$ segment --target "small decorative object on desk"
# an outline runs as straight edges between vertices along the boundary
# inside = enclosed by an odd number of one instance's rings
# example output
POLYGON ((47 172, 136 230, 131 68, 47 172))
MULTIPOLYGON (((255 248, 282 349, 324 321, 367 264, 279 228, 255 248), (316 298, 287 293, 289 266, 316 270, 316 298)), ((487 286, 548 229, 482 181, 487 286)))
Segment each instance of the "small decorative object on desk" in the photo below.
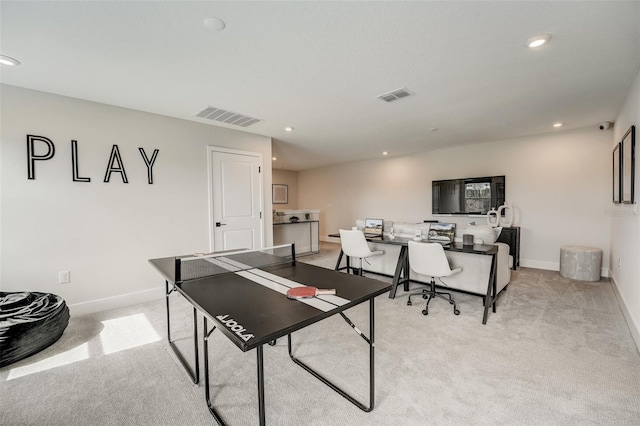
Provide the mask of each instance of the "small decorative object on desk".
POLYGON ((513 220, 513 209, 506 201, 502 206, 498 207, 497 216, 499 222, 499 226, 507 227, 511 227, 513 220))
POLYGON ((466 246, 473 246, 474 244, 474 236, 471 234, 463 234, 463 245, 466 246))
POLYGON ((293 216, 289 218, 290 222, 295 223, 299 221, 299 218, 297 216, 293 216))
POLYGON ((392 226, 390 229, 389 236, 388 234, 389 239, 393 239, 395 238, 394 234, 394 230, 392 226))
POLYGON ((430 240, 449 243, 454 241, 456 223, 432 223, 428 232, 428 239, 430 240))
POLYGON ((418 241, 422 240, 422 235, 421 230, 417 229, 419 230, 415 230, 415 233, 413 239, 414 240, 418 241))

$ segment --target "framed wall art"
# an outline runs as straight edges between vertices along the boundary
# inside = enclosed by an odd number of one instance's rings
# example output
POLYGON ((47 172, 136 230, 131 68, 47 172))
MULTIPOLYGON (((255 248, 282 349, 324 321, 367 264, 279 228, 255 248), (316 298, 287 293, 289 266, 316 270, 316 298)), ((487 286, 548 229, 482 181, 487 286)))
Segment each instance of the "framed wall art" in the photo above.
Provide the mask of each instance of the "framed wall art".
POLYGON ((622 138, 621 147, 621 173, 622 177, 621 186, 621 202, 627 204, 633 204, 635 201, 634 189, 635 171, 635 126, 631 126, 622 138))
POLYGON ((288 204, 288 185, 280 184, 272 184, 272 204, 288 204))
POLYGON ((613 178, 612 182, 613 196, 613 203, 617 204, 621 202, 621 147, 621 143, 617 143, 613 151, 613 178))

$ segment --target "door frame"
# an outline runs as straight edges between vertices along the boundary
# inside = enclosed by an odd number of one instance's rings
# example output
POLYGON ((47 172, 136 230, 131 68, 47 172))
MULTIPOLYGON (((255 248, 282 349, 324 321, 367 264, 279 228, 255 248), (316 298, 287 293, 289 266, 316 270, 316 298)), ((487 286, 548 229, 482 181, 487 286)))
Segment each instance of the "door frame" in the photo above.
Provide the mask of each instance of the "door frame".
POLYGON ((211 159, 212 152, 241 155, 253 157, 257 157, 259 161, 259 166, 261 171, 259 174, 259 205, 261 213, 259 235, 259 248, 263 248, 265 239, 264 228, 265 212, 264 205, 264 170, 263 157, 262 153, 256 152, 238 150, 209 145, 208 144, 207 149, 208 205, 209 247, 209 251, 215 251, 215 234, 214 217, 213 182, 213 165, 211 159))

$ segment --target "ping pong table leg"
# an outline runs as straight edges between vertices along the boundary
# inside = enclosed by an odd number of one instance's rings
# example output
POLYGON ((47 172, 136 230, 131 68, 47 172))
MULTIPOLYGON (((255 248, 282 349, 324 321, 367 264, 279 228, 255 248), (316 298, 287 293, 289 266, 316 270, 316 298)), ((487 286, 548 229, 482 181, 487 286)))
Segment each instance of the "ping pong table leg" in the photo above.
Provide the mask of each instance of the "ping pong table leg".
POLYGON ((374 368, 375 364, 374 359, 374 349, 375 347, 374 342, 375 330, 374 323, 375 325, 374 316, 374 298, 371 298, 369 302, 370 306, 370 338, 369 345, 370 361, 369 365, 370 373, 370 405, 368 411, 372 411, 374 407, 375 397, 375 373, 374 368))
POLYGON ((260 426, 264 426, 266 423, 265 409, 264 384, 264 378, 263 355, 263 345, 261 345, 256 348, 257 354, 257 367, 258 391, 259 413, 259 422, 260 426))
MULTIPOLYGON (((374 331, 374 298, 369 298, 369 314, 370 336, 368 339, 360 332, 356 328, 356 332, 369 344, 369 371, 370 375, 369 382, 369 406, 364 405, 358 401, 348 393, 331 382, 309 366, 293 356, 292 351, 292 341, 291 334, 288 334, 288 350, 290 358, 297 364, 353 404, 362 410, 366 412, 372 411, 374 407, 375 393, 374 368, 375 363, 374 360, 374 331)), ((350 325, 355 329, 354 325, 350 325)))
POLYGON ((187 373, 188 373, 194 384, 199 384, 199 368, 198 345, 197 318, 197 312, 195 306, 193 309, 193 329, 194 351, 194 369, 192 369, 182 353, 171 338, 170 306, 170 294, 174 291, 173 287, 170 291, 168 281, 165 281, 166 310, 167 316, 167 337, 169 345, 187 373))
MULTIPOLYGON (((203 323, 204 335, 203 339, 204 375, 205 397, 208 408, 215 420, 220 426, 224 426, 225 423, 211 401, 210 392, 209 361, 208 340, 210 336, 216 328, 215 326, 210 330, 208 330, 207 320, 206 316, 203 316, 203 323)), ((264 374, 263 351, 263 345, 256 347, 257 355, 257 367, 259 414, 259 422, 260 426, 266 425, 265 405, 264 374)))
POLYGON ((193 329, 194 351, 194 358, 195 378, 194 382, 196 385, 199 381, 199 364, 198 343, 198 339, 197 316, 197 311, 195 307, 193 309, 193 329))
POLYGON ((211 334, 216 328, 215 326, 209 331, 208 329, 206 316, 203 316, 203 335, 204 333, 203 340, 204 364, 205 397, 208 408, 211 414, 214 418, 217 423, 221 426, 225 426, 225 423, 213 405, 210 398, 210 392, 209 385, 210 387, 209 370, 208 343, 208 339, 211 334))

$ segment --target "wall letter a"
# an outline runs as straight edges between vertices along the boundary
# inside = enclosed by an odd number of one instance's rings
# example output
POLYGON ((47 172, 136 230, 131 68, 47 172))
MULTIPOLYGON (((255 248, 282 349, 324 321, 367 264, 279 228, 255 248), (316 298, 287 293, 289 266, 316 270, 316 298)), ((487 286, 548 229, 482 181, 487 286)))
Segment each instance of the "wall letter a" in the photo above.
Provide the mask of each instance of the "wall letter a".
POLYGON ((124 184, 128 182, 126 174, 117 145, 113 145, 109 161, 104 180, 106 184, 110 181, 111 173, 114 172, 120 173, 124 184), (113 164, 117 162, 117 167, 113 164))

